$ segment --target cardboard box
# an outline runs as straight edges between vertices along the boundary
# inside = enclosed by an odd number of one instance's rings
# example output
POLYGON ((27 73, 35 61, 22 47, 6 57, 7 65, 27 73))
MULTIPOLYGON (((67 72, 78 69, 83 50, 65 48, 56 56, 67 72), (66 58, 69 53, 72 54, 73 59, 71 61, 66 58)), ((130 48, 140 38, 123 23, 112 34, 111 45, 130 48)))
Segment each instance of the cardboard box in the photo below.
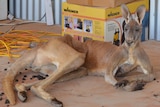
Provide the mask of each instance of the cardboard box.
POLYGON ((68 3, 82 5, 90 6, 94 6, 109 7, 116 7, 122 4, 132 2, 136 0, 67 0, 68 3))
MULTIPOLYGON (((111 42, 117 44, 121 44, 121 42, 123 35, 124 18, 121 15, 121 11, 120 7, 110 8, 91 7, 72 4, 71 4, 64 2, 62 6, 62 31, 63 35, 65 34, 69 34, 73 36, 75 38, 83 42, 89 39, 111 42)), ((140 1, 133 2, 127 5, 132 13, 134 13, 136 10, 138 6, 142 5, 142 4, 146 6, 147 11, 145 17, 143 21, 143 27, 144 27, 143 31, 142 40, 144 40, 148 37, 148 33, 149 13, 149 0, 138 0, 140 1)))

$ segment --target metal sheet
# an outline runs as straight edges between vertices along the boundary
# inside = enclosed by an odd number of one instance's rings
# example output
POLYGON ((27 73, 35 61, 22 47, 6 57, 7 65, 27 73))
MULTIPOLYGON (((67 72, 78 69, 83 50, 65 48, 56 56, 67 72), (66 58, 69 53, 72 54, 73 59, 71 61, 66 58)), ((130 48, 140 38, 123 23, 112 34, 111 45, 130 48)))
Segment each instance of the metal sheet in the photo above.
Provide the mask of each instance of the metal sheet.
POLYGON ((160 11, 159 13, 160 9, 160 0, 150 0, 150 18, 149 33, 149 37, 151 38, 148 38, 152 40, 156 40, 160 41, 160 19, 159 21, 160 17, 160 11))
POLYGON ((5 0, 0 0, 0 20, 1 20, 7 19, 7 12, 8 14, 7 10, 8 6, 7 5, 8 2, 5 0))

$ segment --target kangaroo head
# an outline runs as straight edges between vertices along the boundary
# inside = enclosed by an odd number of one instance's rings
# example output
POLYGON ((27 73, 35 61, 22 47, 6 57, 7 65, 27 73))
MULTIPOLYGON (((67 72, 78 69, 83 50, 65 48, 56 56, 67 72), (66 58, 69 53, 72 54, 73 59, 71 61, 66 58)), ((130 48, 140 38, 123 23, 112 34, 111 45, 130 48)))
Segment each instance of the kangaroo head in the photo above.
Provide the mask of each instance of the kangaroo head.
POLYGON ((144 5, 139 6, 136 11, 134 15, 131 15, 131 14, 128 8, 124 3, 122 6, 121 4, 121 8, 122 16, 124 17, 126 24, 124 28, 125 42, 124 40, 125 45, 129 46, 129 47, 134 45, 134 46, 140 41, 142 33, 142 21, 144 17, 145 13, 145 9, 146 10, 144 5))

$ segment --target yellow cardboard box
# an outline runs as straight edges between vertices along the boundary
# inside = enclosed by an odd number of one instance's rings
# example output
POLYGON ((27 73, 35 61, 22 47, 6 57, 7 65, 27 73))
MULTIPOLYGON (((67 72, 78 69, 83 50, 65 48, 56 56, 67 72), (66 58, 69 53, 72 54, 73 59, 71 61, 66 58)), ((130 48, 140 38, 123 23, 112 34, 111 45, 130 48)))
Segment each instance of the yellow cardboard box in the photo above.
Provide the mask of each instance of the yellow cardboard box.
POLYGON ((121 5, 119 4, 127 3, 135 1, 136 0, 67 0, 68 3, 81 5, 92 6, 107 7, 115 7, 121 5))
MULTIPOLYGON (((89 39, 104 41, 115 42, 119 44, 121 43, 121 39, 123 34, 123 30, 124 20, 121 15, 121 11, 120 7, 111 8, 93 7, 83 6, 79 5, 71 4, 64 2, 62 6, 62 31, 63 35, 66 34, 70 34, 75 38, 83 42, 89 39)), ((133 13, 134 13, 138 6, 143 5, 145 5, 147 10, 150 10, 149 9, 149 0, 141 0, 127 4, 132 14, 133 13)), ((148 17, 150 16, 146 15, 145 18, 146 22, 148 22, 148 17)), ((148 11, 146 13, 148 14, 148 11)), ((148 25, 145 26, 148 27, 148 25)), ((147 30, 147 28, 144 29, 147 30)), ((148 31, 143 31, 146 32, 148 31)))

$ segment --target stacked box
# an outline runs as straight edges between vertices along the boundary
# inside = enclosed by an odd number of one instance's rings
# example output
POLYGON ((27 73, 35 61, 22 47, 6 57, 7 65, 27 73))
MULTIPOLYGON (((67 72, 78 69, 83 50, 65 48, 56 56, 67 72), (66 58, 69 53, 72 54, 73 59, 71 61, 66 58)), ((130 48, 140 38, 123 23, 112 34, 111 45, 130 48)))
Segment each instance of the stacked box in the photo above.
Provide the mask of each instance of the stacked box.
MULTIPOLYGON (((64 2, 62 6, 62 31, 63 35, 65 34, 69 34, 73 36, 75 38, 83 42, 89 39, 111 42, 117 44, 121 44, 123 35, 123 27, 125 24, 124 18, 121 15, 121 11, 120 6, 118 7, 113 8, 95 7, 91 7, 79 5, 71 4, 64 2)), ((148 33, 149 13, 149 0, 140 0, 127 4, 127 5, 132 14, 136 12, 137 7, 141 5, 145 5, 146 9, 147 9, 145 17, 143 21, 143 27, 144 27, 142 36, 142 40, 146 40, 148 37, 148 33)))
POLYGON ((120 5, 121 4, 127 3, 135 1, 136 0, 67 0, 68 3, 76 4, 80 5, 93 6, 108 7, 115 7, 120 5))

